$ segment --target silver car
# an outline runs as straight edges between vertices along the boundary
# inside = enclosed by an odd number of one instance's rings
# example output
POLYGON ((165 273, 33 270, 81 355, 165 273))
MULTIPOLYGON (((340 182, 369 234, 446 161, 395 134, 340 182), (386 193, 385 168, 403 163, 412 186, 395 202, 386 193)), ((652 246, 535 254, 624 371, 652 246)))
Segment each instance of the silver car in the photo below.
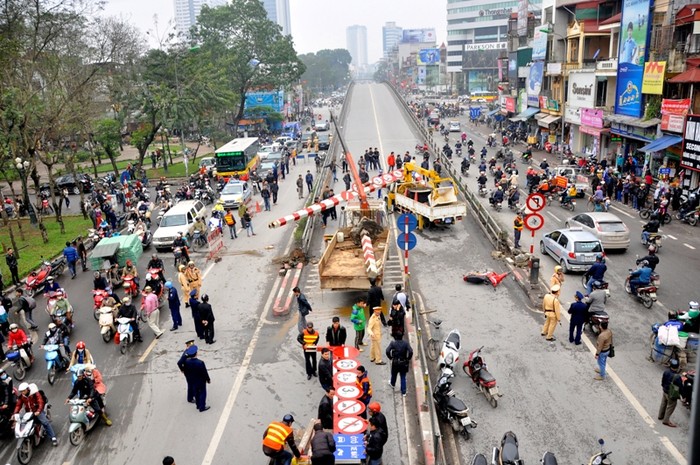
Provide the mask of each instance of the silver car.
POLYGON ((223 203, 224 208, 236 208, 242 203, 246 203, 251 198, 252 194, 251 190, 248 187, 248 183, 233 179, 225 185, 220 194, 220 199, 223 203))
POLYGON ((611 213, 603 212, 587 212, 573 216, 566 221, 566 227, 578 227, 585 231, 589 232, 600 240, 606 250, 619 249, 626 250, 630 244, 630 233, 628 228, 619 217, 611 213))
POLYGON ((600 240, 590 233, 579 228, 568 228, 553 231, 544 235, 540 243, 540 251, 542 255, 548 254, 561 266, 564 273, 572 271, 587 271, 595 261, 597 255, 604 252, 603 246, 600 240))

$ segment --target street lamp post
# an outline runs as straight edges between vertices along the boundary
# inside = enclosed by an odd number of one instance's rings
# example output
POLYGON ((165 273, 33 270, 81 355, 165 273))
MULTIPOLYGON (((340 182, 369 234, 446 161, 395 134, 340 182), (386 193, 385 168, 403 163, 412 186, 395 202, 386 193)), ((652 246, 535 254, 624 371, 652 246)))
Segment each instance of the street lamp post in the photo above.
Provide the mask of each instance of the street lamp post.
POLYGON ((30 162, 17 157, 15 160, 15 165, 17 169, 20 176, 24 200, 25 205, 32 225, 38 224, 38 220, 36 214, 32 205, 29 197, 26 177, 30 162))
POLYGON ((560 155, 561 158, 563 158, 564 150, 565 115, 565 77, 567 58, 567 39, 559 34, 555 33, 551 27, 551 25, 547 26, 549 27, 538 29, 542 32, 553 35, 563 40, 564 44, 564 55, 561 74, 562 78, 562 89, 561 94, 562 98, 561 103, 561 113, 562 117, 561 124, 560 155))

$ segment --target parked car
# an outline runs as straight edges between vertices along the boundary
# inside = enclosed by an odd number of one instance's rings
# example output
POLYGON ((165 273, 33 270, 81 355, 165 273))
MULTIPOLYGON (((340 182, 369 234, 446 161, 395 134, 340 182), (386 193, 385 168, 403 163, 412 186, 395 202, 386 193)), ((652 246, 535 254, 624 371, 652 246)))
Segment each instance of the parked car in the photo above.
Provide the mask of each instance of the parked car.
POLYGON ((242 203, 248 202, 252 195, 251 188, 250 190, 247 183, 239 180, 232 179, 225 185, 220 194, 220 200, 222 200, 224 208, 237 208, 242 203))
POLYGON ((270 144, 261 146, 259 149, 257 153, 261 160, 265 160, 271 152, 275 152, 279 151, 281 147, 280 145, 275 143, 276 144, 270 144))
POLYGON ((275 164, 280 162, 284 153, 277 151, 279 152, 275 152, 269 153, 265 160, 261 162, 258 173, 264 177, 268 171, 272 170, 275 164))
POLYGON ((622 249, 626 250, 630 244, 630 233, 628 228, 619 217, 611 213, 603 212, 589 212, 576 215, 570 218, 566 222, 566 227, 580 227, 583 231, 587 231, 599 239, 606 250, 617 249, 622 249))
POLYGON ((317 132, 322 132, 331 130, 330 129, 330 123, 326 122, 320 121, 315 124, 315 128, 317 132))
POLYGON ((212 175, 214 174, 215 169, 216 161, 214 157, 205 157, 200 160, 199 164, 199 168, 205 167, 207 175, 211 176, 212 175))
MULTIPOLYGON (((72 174, 68 174, 60 176, 55 179, 56 194, 60 194, 60 191, 65 188, 71 194, 79 194, 81 188, 84 193, 90 193, 93 188, 93 182, 89 175, 81 173, 77 174, 78 182, 77 184, 72 174)), ((41 183, 39 189, 41 193, 50 194, 50 183, 41 183)))
POLYGON ((206 209, 204 203, 198 200, 186 200, 178 203, 169 209, 164 215, 158 228, 153 235, 153 245, 159 251, 171 250, 173 241, 177 238, 178 232, 182 232, 188 239, 192 239, 194 224, 197 217, 206 216, 206 209))
POLYGON ((540 243, 540 251, 542 255, 549 254, 562 268, 564 273, 572 271, 587 271, 594 262, 597 255, 604 252, 604 248, 602 242, 596 237, 590 233, 580 228, 567 228, 553 231, 544 235, 540 243))
POLYGON ((459 121, 450 121, 449 124, 449 131, 452 132, 460 132, 461 128, 460 123, 459 121))

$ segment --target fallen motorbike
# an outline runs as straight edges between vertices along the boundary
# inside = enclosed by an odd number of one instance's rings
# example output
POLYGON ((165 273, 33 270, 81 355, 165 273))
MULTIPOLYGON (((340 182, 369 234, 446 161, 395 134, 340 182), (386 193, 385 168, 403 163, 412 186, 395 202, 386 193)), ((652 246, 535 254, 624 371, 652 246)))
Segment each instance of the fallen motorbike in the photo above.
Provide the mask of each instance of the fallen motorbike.
POLYGON ((114 323, 114 309, 115 308, 111 307, 104 306, 99 309, 99 316, 98 320, 100 328, 100 332, 104 342, 109 343, 112 339, 116 330, 114 323))
POLYGON ((486 364, 481 355, 482 347, 471 352, 467 361, 464 362, 463 367, 464 372, 469 376, 478 390, 485 395, 492 407, 496 408, 498 404, 498 397, 502 396, 498 389, 495 377, 489 372, 486 364))
POLYGON ((477 424, 470 417, 470 410, 462 400, 456 397, 454 392, 451 387, 451 380, 455 374, 448 368, 444 368, 433 390, 433 398, 436 406, 438 417, 442 420, 450 424, 455 432, 459 432, 468 440, 470 436, 468 428, 476 428, 477 424))
POLYGON ((599 439, 598 442, 600 445, 601 451, 590 458, 588 465, 612 465, 608 458, 613 452, 604 452, 604 447, 603 449, 605 443, 603 439, 599 439))
POLYGON ((42 289, 47 278, 50 276, 56 277, 60 275, 64 272, 66 265, 66 258, 62 256, 55 259, 51 262, 44 260, 39 270, 32 271, 26 278, 25 293, 31 297, 40 289, 42 289))
POLYGON ((22 381, 26 375, 26 371, 32 367, 32 361, 26 349, 22 347, 13 346, 12 350, 7 352, 6 355, 7 360, 10 361, 14 369, 13 375, 17 380, 22 381))
POLYGON ((453 329, 447 336, 444 341, 438 359, 438 365, 439 369, 449 368, 451 371, 459 359, 459 353, 461 345, 461 336, 459 330, 453 329))
POLYGON ((84 440, 86 433, 90 431, 99 421, 100 417, 87 403, 86 399, 81 399, 75 398, 68 401, 69 407, 69 439, 72 445, 77 446, 84 440))
POLYGON ((50 385, 54 384, 57 372, 64 372, 68 366, 69 362, 61 353, 59 344, 48 344, 43 346, 45 353, 45 358, 47 365, 47 373, 48 381, 50 385))
POLYGON ((464 275, 463 276, 463 281, 475 284, 491 284, 495 288, 502 282, 509 273, 509 272, 498 274, 493 271, 485 271, 483 272, 471 271, 464 275))
MULTIPOLYGON (((657 288, 658 287, 651 283, 646 285, 640 285, 636 290, 636 298, 639 299, 646 308, 650 308, 654 305, 652 304, 657 301, 657 288)), ((628 294, 632 295, 632 292, 630 284, 631 276, 627 276, 625 283, 625 289, 628 294)), ((630 269, 630 273, 634 270, 630 269)))
POLYGON ((500 447, 493 448, 492 465, 524 465, 524 461, 519 458, 518 442, 517 437, 512 431, 508 431, 503 436, 500 447))
MULTIPOLYGON (((42 425, 35 416, 33 412, 27 412, 22 415, 15 413, 15 436, 17 440, 16 448, 17 452, 17 457, 20 464, 25 465, 29 463, 33 457, 34 449, 40 445, 45 436, 45 432, 42 425)), ((50 420, 50 405, 47 405, 45 409, 47 418, 50 420)))

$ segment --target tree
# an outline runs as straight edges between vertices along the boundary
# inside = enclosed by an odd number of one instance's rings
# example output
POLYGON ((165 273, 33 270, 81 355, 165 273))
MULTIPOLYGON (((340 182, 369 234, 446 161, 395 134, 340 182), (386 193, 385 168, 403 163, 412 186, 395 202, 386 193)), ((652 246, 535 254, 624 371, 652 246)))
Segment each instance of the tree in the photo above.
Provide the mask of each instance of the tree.
POLYGON ((120 123, 116 120, 108 118, 95 121, 93 129, 94 141, 100 146, 111 162, 115 176, 119 179, 119 173, 115 158, 117 158, 121 140, 120 123))
POLYGON ((313 53, 305 54, 300 56, 300 60, 304 63, 306 70, 302 76, 302 80, 307 81, 308 87, 320 92, 331 90, 336 90, 344 87, 350 81, 350 75, 349 66, 352 60, 350 53, 345 49, 335 49, 333 50, 326 49, 313 53))

